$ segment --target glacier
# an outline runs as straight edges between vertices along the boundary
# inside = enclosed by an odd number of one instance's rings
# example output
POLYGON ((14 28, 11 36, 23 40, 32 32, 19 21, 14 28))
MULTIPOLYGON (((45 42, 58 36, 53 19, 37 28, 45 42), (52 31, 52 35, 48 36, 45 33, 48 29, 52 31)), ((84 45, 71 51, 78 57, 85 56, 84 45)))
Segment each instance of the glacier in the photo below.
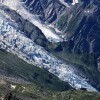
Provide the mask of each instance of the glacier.
POLYGON ((0 3, 1 3, 7 6, 12 9, 17 11, 24 19, 26 19, 32 23, 40 29, 48 40, 51 42, 59 42, 64 40, 55 33, 59 31, 57 29, 54 31, 51 30, 49 26, 49 25, 42 24, 42 22, 38 19, 35 17, 36 16, 32 14, 27 11, 24 6, 23 7, 24 1, 22 4, 21 0, 2 0, 4 1, 1 0, 0 3))
POLYGON ((16 55, 25 61, 30 64, 36 65, 37 67, 44 68, 47 70, 51 73, 58 77, 60 80, 68 82, 71 86, 77 89, 82 88, 87 88, 88 91, 98 91, 88 83, 88 79, 86 79, 83 77, 78 75, 78 72, 73 65, 69 64, 66 63, 58 59, 54 56, 48 52, 43 48, 40 46, 36 44, 30 39, 25 36, 18 28, 17 24, 12 20, 1 10, 0 11, 0 48, 7 50, 7 51, 16 55))

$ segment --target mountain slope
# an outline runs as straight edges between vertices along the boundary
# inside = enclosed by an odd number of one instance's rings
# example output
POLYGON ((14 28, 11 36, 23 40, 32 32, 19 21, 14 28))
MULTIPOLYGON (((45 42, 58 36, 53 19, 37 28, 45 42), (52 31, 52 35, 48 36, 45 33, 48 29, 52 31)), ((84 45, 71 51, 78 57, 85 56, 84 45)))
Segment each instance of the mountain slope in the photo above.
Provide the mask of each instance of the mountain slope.
POLYGON ((47 71, 45 69, 41 69, 37 67, 26 63, 26 62, 19 58, 17 56, 7 52, 4 50, 0 49, 0 78, 3 78, 5 80, 11 81, 15 83, 22 84, 31 84, 29 85, 33 84, 33 83, 38 85, 38 86, 52 90, 59 91, 68 90, 66 89, 71 89, 70 85, 69 85, 65 82, 61 81, 56 77, 52 74, 51 74, 47 71), (62 87, 58 87, 59 84, 62 87))
MULTIPOLYGON (((98 0, 78 0, 78 4, 72 5, 69 6, 71 7, 65 7, 61 2, 60 4, 59 0, 55 0, 55 2, 51 1, 53 0, 48 1, 48 0, 45 3, 45 0, 35 0, 33 3, 33 0, 32 0, 25 2, 25 0, 23 1, 30 13, 34 14, 38 19, 37 15, 39 14, 39 19, 45 24, 46 22, 48 26, 53 25, 56 30, 56 28, 60 31, 55 33, 58 34, 66 40, 66 39, 74 45, 69 46, 71 45, 68 46, 68 50, 66 51, 72 51, 79 54, 80 52, 81 56, 83 54, 84 56, 88 56, 89 59, 91 59, 89 56, 93 55, 94 61, 88 61, 84 63, 90 63, 92 62, 96 67, 97 63, 97 59, 99 58, 100 54, 100 44, 99 46, 100 39, 99 35, 100 31, 99 25, 100 23, 99 21, 100 3, 98 0), (53 22, 50 22, 47 20, 52 19, 53 16, 53 22), (48 13, 48 9, 52 9, 50 10, 50 13, 48 13), (49 16, 47 19, 44 17, 46 17, 49 16), (43 17, 41 20, 41 16, 43 17), (38 9, 41 8, 43 9, 38 9), (45 20, 43 20, 44 18, 45 20), (85 54, 86 52, 86 55, 85 54)), ((68 4, 73 2, 73 0, 72 1, 66 0, 66 1, 68 4)), ((86 58, 85 60, 87 60, 86 58)))
MULTIPOLYGON (((84 63, 89 64, 91 67, 91 64, 95 66, 97 70, 97 66, 99 70, 99 68, 97 60, 99 58, 100 54, 100 49, 99 51, 100 46, 99 44, 100 40, 99 33, 100 30, 99 25, 99 15, 100 9, 99 5, 100 5, 99 1, 89 0, 88 1, 84 0, 79 0, 78 4, 72 5, 69 4, 73 2, 68 0, 66 1, 70 6, 71 7, 66 7, 61 3, 57 0, 54 3, 52 0, 48 1, 42 0, 35 1, 33 2, 32 0, 25 2, 27 0, 24 0, 23 3, 27 8, 26 9, 32 14, 36 16, 36 18, 40 20, 43 24, 44 25, 46 24, 47 26, 52 28, 52 29, 56 31, 58 28, 59 32, 58 30, 55 34, 57 34, 66 40, 66 39, 69 41, 65 43, 69 45, 66 45, 67 51, 76 53, 77 54, 81 54, 79 55, 83 62, 84 63), (48 20, 52 19, 53 16, 53 22, 49 22, 48 20), (87 56, 88 59, 84 59, 84 56, 87 56), (51 8, 51 12, 49 14, 48 12, 51 8), (92 58, 95 60, 91 60, 91 57, 92 55, 92 58), (49 16, 46 20, 45 16, 46 17, 49 16), (57 16, 55 19, 55 15, 57 16), (88 60, 89 58, 90 60, 88 60)), ((44 42, 43 44, 45 45, 44 42)))
POLYGON ((95 90, 88 82, 88 79, 85 79, 83 72, 81 75, 80 75, 74 66, 75 65, 73 65, 69 63, 65 63, 62 61, 58 59, 52 55, 48 53, 48 52, 38 45, 34 44, 36 43, 31 40, 31 39, 26 37, 24 33, 23 35, 23 32, 19 30, 18 29, 17 23, 15 24, 13 20, 8 18, 2 17, 2 16, 6 16, 5 15, 6 14, 2 12, 1 11, 1 19, 3 20, 3 24, 1 21, 1 48, 2 48, 10 52, 15 54, 29 63, 34 64, 32 65, 37 65, 38 67, 47 69, 48 71, 52 73, 58 77, 62 80, 67 82, 72 86, 76 88, 78 88, 82 87, 86 88, 91 91, 92 90, 96 91, 95 90), (2 15, 2 13, 4 14, 4 15, 2 15))
MULTIPOLYGON (((8 0, 5 1, 4 4, 9 6, 21 15, 18 19, 17 21, 17 18, 10 18, 12 19, 16 22, 18 21, 17 25, 22 25, 18 27, 16 27, 22 31, 18 33, 25 34, 20 36, 23 37, 25 41, 25 45, 21 44, 24 47, 18 50, 17 52, 18 54, 21 49, 21 54, 25 54, 23 55, 23 59, 27 61, 29 59, 33 60, 33 58, 34 54, 30 54, 27 52, 31 51, 26 49, 30 49, 32 48, 28 48, 29 45, 32 46, 33 42, 31 40, 31 43, 27 45, 26 44, 30 41, 29 39, 31 39, 36 43, 41 46, 45 47, 46 50, 50 51, 62 60, 71 62, 69 63, 67 62, 68 65, 70 65, 70 63, 74 63, 73 65, 71 64, 72 70, 72 72, 74 68, 75 73, 79 74, 78 75, 78 78, 79 80, 82 72, 82 78, 88 78, 90 83, 98 89, 100 88, 97 84, 99 83, 99 77, 99 73, 97 69, 97 59, 99 56, 98 50, 95 52, 93 51, 94 47, 100 48, 99 47, 98 43, 99 39, 96 31, 96 37, 93 38, 93 41, 95 38, 97 42, 94 42, 89 38, 91 38, 89 33, 91 29, 91 28, 96 22, 96 27, 97 25, 97 21, 95 22, 93 17, 93 23, 91 15, 92 16, 100 10, 97 10, 95 6, 91 7, 91 5, 89 5, 90 1, 89 3, 83 2, 82 4, 82 2, 78 4, 71 5, 69 10, 69 7, 67 8, 57 0, 54 2, 51 0, 46 3, 44 2, 46 1, 42 0, 31 2, 31 0, 25 4, 27 7, 25 11, 27 11, 28 9, 28 17, 23 14, 27 14, 27 13, 20 12, 19 9, 15 9, 15 6, 17 3, 14 6, 12 2, 7 2, 8 0), (48 29, 44 32, 47 34, 51 35, 52 32, 54 37, 56 35, 54 35, 55 33, 58 38, 58 35, 62 37, 66 40, 66 39, 69 41, 62 42, 61 38, 54 41, 52 42, 58 42, 59 39, 61 42, 57 43, 51 43, 44 37, 48 35, 43 34, 41 33, 45 31, 41 30, 37 31, 40 26, 41 23, 45 26, 47 25, 48 27, 44 27, 44 28, 48 29), (36 17, 38 21, 40 21, 39 26, 33 28, 35 29, 33 30, 30 26, 36 25, 37 24, 33 22, 37 20, 31 20, 35 14, 37 14, 36 17), (45 16, 43 14, 45 10, 48 11, 48 9, 51 9, 51 13, 50 11, 49 15, 50 17, 46 19, 45 19, 46 14, 45 16), (30 8, 33 12, 29 11, 29 8, 29 7, 32 3, 34 8, 35 9, 30 8), (93 83, 93 79, 95 79, 96 73, 98 76, 96 77, 97 81, 95 80, 95 83, 93 83), (79 69, 77 64, 84 66, 81 69, 80 67, 79 69), (21 16, 24 18, 26 17, 27 20, 26 21, 21 18, 21 16), (38 14, 40 15, 39 20, 38 18, 38 14), (78 70, 77 72, 76 70, 76 65, 78 70), (53 4, 53 8, 52 10, 51 7, 53 4), (71 57, 66 56, 69 54, 71 57), (83 33, 87 33, 89 35, 87 35, 83 33), (41 5, 43 4, 47 4, 48 5, 41 5), (32 32, 33 32, 31 36, 30 33, 32 32), (27 22, 29 21, 33 23, 31 23, 27 22), (86 58, 89 58, 89 61, 87 61, 88 59, 86 58), (33 14, 31 17, 30 14, 33 14), (41 7, 43 8, 45 9, 41 9, 41 7), (25 24, 29 24, 28 26, 25 24), (83 75, 83 72, 84 73, 86 74, 83 75), (91 75, 90 73, 92 73, 92 77, 91 75), (26 35, 28 38, 27 40, 26 35), (81 72, 80 73, 80 68, 81 70, 81 72), (84 3, 85 3, 87 4, 85 5, 84 3), (74 54, 75 58, 73 56, 74 54), (40 17, 42 16, 43 18, 40 17), (49 24, 44 24, 47 23, 49 24), (92 43, 91 43, 88 42, 92 42, 92 43), (48 31, 49 29, 49 33, 48 31), (27 32, 28 30, 28 34, 27 32), (93 47, 92 44, 93 43, 93 47), (91 51, 90 49, 91 47, 91 51), (63 53, 63 57, 62 55, 63 53), (27 57, 28 55, 28 59, 27 57)), ((48 70, 47 64, 52 64, 48 66, 50 66, 54 64, 54 66, 50 68, 55 68, 57 69, 54 69, 58 71, 54 72, 51 70, 49 70, 49 71, 58 76, 59 73, 60 80, 61 79, 65 80, 65 74, 68 73, 63 71, 64 69, 63 70, 60 66, 60 72, 58 68, 58 66, 64 65, 60 63, 62 62, 57 61, 58 59, 55 60, 55 58, 53 56, 49 55, 50 59, 49 59, 43 60, 42 61, 41 65, 45 65, 48 70), (51 60, 52 57, 53 57, 53 60, 51 60), (57 66, 56 64, 57 62, 57 66)), ((13 48, 15 51, 18 46, 19 49, 20 45, 13 44, 16 43, 16 39, 14 40, 15 37, 10 37, 10 36, 7 32, 7 35, 13 40, 8 40, 2 32, 3 39, 2 37, 2 41, 5 37, 6 43, 5 44, 8 43, 10 44, 7 44, 13 47, 13 48)), ((67 75, 67 77, 70 77, 68 81, 71 81, 71 84, 73 84, 72 80, 77 79, 76 74, 75 75, 75 77, 73 77, 73 73, 71 73, 72 77, 67 75)), ((22 39, 21 40, 20 42, 24 42, 22 38, 19 38, 20 34, 18 34, 18 39, 22 39)), ((38 55, 37 54, 37 52, 35 56, 37 56, 41 59, 41 53, 38 55)), ((8 10, 10 9, 5 9, 7 13, 12 12, 8 10)), ((8 46, 7 47, 6 49, 10 50, 12 49, 8 46)), ((65 70, 67 67, 64 62, 65 70)), ((42 52, 43 53, 47 55, 49 53, 42 52)), ((38 46, 34 45, 36 48, 40 46, 38 46)), ((13 17, 13 13, 10 15, 13 17)), ((40 65, 40 62, 36 62, 37 64, 39 63, 40 65)), ((34 59, 37 60, 37 57, 34 59)), ((97 30, 98 32, 99 34, 99 30, 97 30)), ((91 4, 94 5, 94 3, 91 4)), ((13 32, 12 35, 14 35, 13 32)), ((46 12, 44 13, 47 14, 46 12)), ((32 50, 33 53, 33 49, 32 50)))

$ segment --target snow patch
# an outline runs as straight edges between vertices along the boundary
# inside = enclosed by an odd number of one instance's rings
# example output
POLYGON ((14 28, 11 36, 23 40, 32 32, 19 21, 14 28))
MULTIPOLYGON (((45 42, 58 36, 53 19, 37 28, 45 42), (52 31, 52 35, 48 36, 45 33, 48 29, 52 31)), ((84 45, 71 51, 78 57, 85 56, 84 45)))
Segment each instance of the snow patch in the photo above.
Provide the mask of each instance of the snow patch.
POLYGON ((26 89, 26 87, 22 86, 22 93, 24 93, 26 89))
POLYGON ((54 30, 58 33, 62 32, 60 31, 52 25, 51 24, 47 25, 51 28, 56 29, 54 30))
POLYGON ((4 100, 4 98, 2 97, 0 97, 0 100, 4 100))
POLYGON ((13 90, 15 90, 16 86, 17 85, 14 85, 10 84, 10 88, 13 90))
POLYGON ((73 0, 72 6, 73 5, 74 5, 80 1, 76 0, 73 0))
POLYGON ((67 3, 63 0, 59 0, 61 4, 62 3, 64 6, 69 7, 71 7, 67 4, 69 3, 67 3))

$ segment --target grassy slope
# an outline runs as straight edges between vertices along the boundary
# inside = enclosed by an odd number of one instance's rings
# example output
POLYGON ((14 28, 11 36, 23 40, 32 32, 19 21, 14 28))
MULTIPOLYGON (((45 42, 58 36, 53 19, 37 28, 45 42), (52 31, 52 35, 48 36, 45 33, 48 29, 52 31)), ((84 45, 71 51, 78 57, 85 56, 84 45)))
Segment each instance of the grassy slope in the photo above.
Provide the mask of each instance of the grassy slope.
POLYGON ((69 90, 67 89, 72 88, 65 82, 61 81, 56 77, 52 74, 51 74, 47 71, 43 69, 41 69, 35 66, 28 64, 24 61, 17 57, 17 56, 10 53, 5 52, 4 50, 0 50, 0 71, 4 73, 8 76, 16 77, 14 76, 20 77, 27 81, 29 81, 43 87, 51 89, 60 91, 65 90, 69 90), (60 88, 59 86, 60 84, 60 88))
POLYGON ((2 97, 6 99, 4 100, 8 100, 7 98, 10 98, 8 97, 12 94, 11 98, 13 99, 9 99, 10 100, 100 100, 100 94, 98 93, 93 92, 89 92, 81 90, 76 90, 78 91, 74 90, 73 91, 69 90, 71 91, 57 92, 56 90, 56 92, 49 90, 41 88, 34 84, 28 85, 22 85, 9 82, 8 82, 4 80, 1 80, 5 82, 5 84, 0 84, 0 97, 2 97), (10 87, 10 84, 16 85, 16 88, 12 90, 10 87))

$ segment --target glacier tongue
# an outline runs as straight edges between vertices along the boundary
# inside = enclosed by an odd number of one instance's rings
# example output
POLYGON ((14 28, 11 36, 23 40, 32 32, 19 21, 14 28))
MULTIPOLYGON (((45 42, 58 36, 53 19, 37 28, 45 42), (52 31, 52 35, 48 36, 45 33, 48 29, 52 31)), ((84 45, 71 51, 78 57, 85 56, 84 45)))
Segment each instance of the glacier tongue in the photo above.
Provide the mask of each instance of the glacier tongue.
POLYGON ((62 61, 59 60, 55 57, 49 53, 41 47, 38 45, 36 45, 33 41, 28 38, 24 36, 22 32, 18 30, 17 25, 16 23, 15 23, 5 16, 4 11, 3 13, 0 9, 0 48, 5 49, 9 52, 10 52, 17 55, 18 56, 27 62, 34 65, 37 65, 38 67, 47 69, 47 70, 55 75, 60 79, 69 83, 71 86, 76 88, 76 89, 80 88, 84 87, 82 88, 87 88, 88 91, 98 91, 90 85, 87 81, 87 80, 78 75, 76 70, 75 70, 74 66, 70 65, 67 64, 62 61))

